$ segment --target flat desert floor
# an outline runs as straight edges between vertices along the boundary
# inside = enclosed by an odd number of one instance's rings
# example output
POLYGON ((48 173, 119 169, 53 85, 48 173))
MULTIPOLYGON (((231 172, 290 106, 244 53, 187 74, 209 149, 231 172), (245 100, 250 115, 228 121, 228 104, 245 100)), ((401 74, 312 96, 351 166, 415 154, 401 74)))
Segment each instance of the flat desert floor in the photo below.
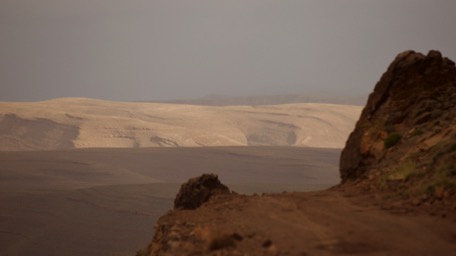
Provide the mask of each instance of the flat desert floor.
POLYGON ((154 231, 153 227, 159 217, 172 207, 174 197, 181 183, 192 177, 205 173, 217 173, 222 182, 228 185, 231 189, 240 193, 267 193, 287 191, 307 191, 327 188, 339 182, 338 163, 340 149, 319 149, 296 147, 200 147, 198 148, 151 148, 129 149, 82 149, 55 151, 0 152, 0 255, 132 255, 151 241, 154 231))

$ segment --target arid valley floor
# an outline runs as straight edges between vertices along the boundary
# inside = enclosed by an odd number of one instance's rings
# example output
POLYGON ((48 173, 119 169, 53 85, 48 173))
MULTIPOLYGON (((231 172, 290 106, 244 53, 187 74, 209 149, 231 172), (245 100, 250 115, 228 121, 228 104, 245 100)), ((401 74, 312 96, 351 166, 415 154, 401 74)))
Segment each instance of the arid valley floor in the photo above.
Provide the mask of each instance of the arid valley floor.
POLYGON ((132 255, 151 241, 157 219, 170 209, 181 184, 189 178, 206 173, 216 173, 232 190, 245 194, 323 189, 339 183, 338 165, 340 150, 361 111, 361 106, 307 103, 259 106, 223 106, 219 107, 156 103, 118 102, 79 98, 64 98, 38 102, 0 102, 0 255, 132 255))
POLYGON ((96 149, 80 149, 57 151, 1 152, 0 160, 0 255, 88 255, 132 255, 148 243, 153 235, 155 222, 163 213, 172 208, 172 203, 181 183, 193 176, 197 176, 204 172, 215 172, 234 191, 245 194, 290 191, 305 191, 326 188, 339 183, 338 160, 340 149, 316 149, 297 147, 220 147, 202 148, 195 148, 96 149))

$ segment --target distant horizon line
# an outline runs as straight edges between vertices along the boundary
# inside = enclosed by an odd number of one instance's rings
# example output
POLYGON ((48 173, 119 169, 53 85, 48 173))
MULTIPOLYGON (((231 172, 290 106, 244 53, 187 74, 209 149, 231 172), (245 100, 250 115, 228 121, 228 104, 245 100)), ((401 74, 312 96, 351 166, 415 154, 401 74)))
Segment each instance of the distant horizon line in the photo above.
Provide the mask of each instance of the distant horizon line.
POLYGON ((121 100, 101 98, 82 96, 71 96, 53 97, 45 99, 28 101, 24 100, 1 100, 0 102, 16 102, 27 103, 49 101, 61 99, 89 99, 106 101, 121 102, 144 103, 160 103, 181 104, 198 105, 221 106, 237 105, 237 103, 249 103, 243 105, 262 105, 269 104, 273 105, 277 104, 298 103, 323 103, 359 105, 364 105, 367 100, 368 93, 360 93, 352 95, 324 95, 327 93, 321 92, 313 92, 305 93, 300 93, 263 94, 248 94, 244 95, 228 94, 209 94, 199 97, 179 98, 159 100, 149 100, 145 99, 141 100, 121 100))

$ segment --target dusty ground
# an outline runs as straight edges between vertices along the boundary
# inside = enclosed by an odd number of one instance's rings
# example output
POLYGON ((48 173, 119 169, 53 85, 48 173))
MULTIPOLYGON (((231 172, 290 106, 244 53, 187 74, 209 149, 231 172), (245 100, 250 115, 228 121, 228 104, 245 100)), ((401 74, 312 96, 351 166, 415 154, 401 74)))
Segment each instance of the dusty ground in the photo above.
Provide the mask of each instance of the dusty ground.
POLYGON ((432 216, 423 212, 394 213, 383 209, 360 196, 352 197, 339 190, 329 190, 324 192, 291 193, 257 196, 223 196, 215 198, 198 209, 173 211, 161 219, 152 252, 162 255, 309 255, 451 255, 456 251, 456 216, 452 214, 448 216, 432 216))
POLYGON ((154 232, 153 226, 159 217, 172 207, 172 203, 181 183, 193 176, 197 176, 204 172, 217 172, 222 180, 235 190, 244 193, 279 192, 284 191, 302 191, 327 187, 339 182, 337 165, 340 149, 317 149, 282 147, 222 147, 220 148, 155 148, 133 149, 94 149, 59 151, 21 152, 0 152, 0 255, 38 255, 97 256, 132 255, 149 242, 154 232))

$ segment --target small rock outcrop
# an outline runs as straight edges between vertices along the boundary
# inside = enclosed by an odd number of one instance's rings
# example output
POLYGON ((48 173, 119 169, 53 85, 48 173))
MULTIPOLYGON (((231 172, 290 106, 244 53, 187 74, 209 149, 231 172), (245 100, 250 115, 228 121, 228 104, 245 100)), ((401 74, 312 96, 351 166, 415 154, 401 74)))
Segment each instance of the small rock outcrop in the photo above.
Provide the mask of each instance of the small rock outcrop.
POLYGON ((363 189, 377 191, 381 190, 398 192, 397 195, 403 198, 454 198, 456 182, 456 70, 455 63, 449 59, 442 57, 440 52, 432 50, 426 55, 412 51, 407 51, 398 55, 376 85, 374 90, 369 97, 368 101, 354 130, 350 135, 342 152, 340 162, 340 170, 342 183, 358 182, 366 181, 363 189))
POLYGON ((177 195, 174 202, 174 209, 195 209, 199 207, 204 203, 208 201, 211 196, 219 194, 229 194, 230 192, 229 188, 220 182, 217 175, 213 174, 204 174, 198 177, 189 179, 186 183, 182 184, 180 190, 177 195))

